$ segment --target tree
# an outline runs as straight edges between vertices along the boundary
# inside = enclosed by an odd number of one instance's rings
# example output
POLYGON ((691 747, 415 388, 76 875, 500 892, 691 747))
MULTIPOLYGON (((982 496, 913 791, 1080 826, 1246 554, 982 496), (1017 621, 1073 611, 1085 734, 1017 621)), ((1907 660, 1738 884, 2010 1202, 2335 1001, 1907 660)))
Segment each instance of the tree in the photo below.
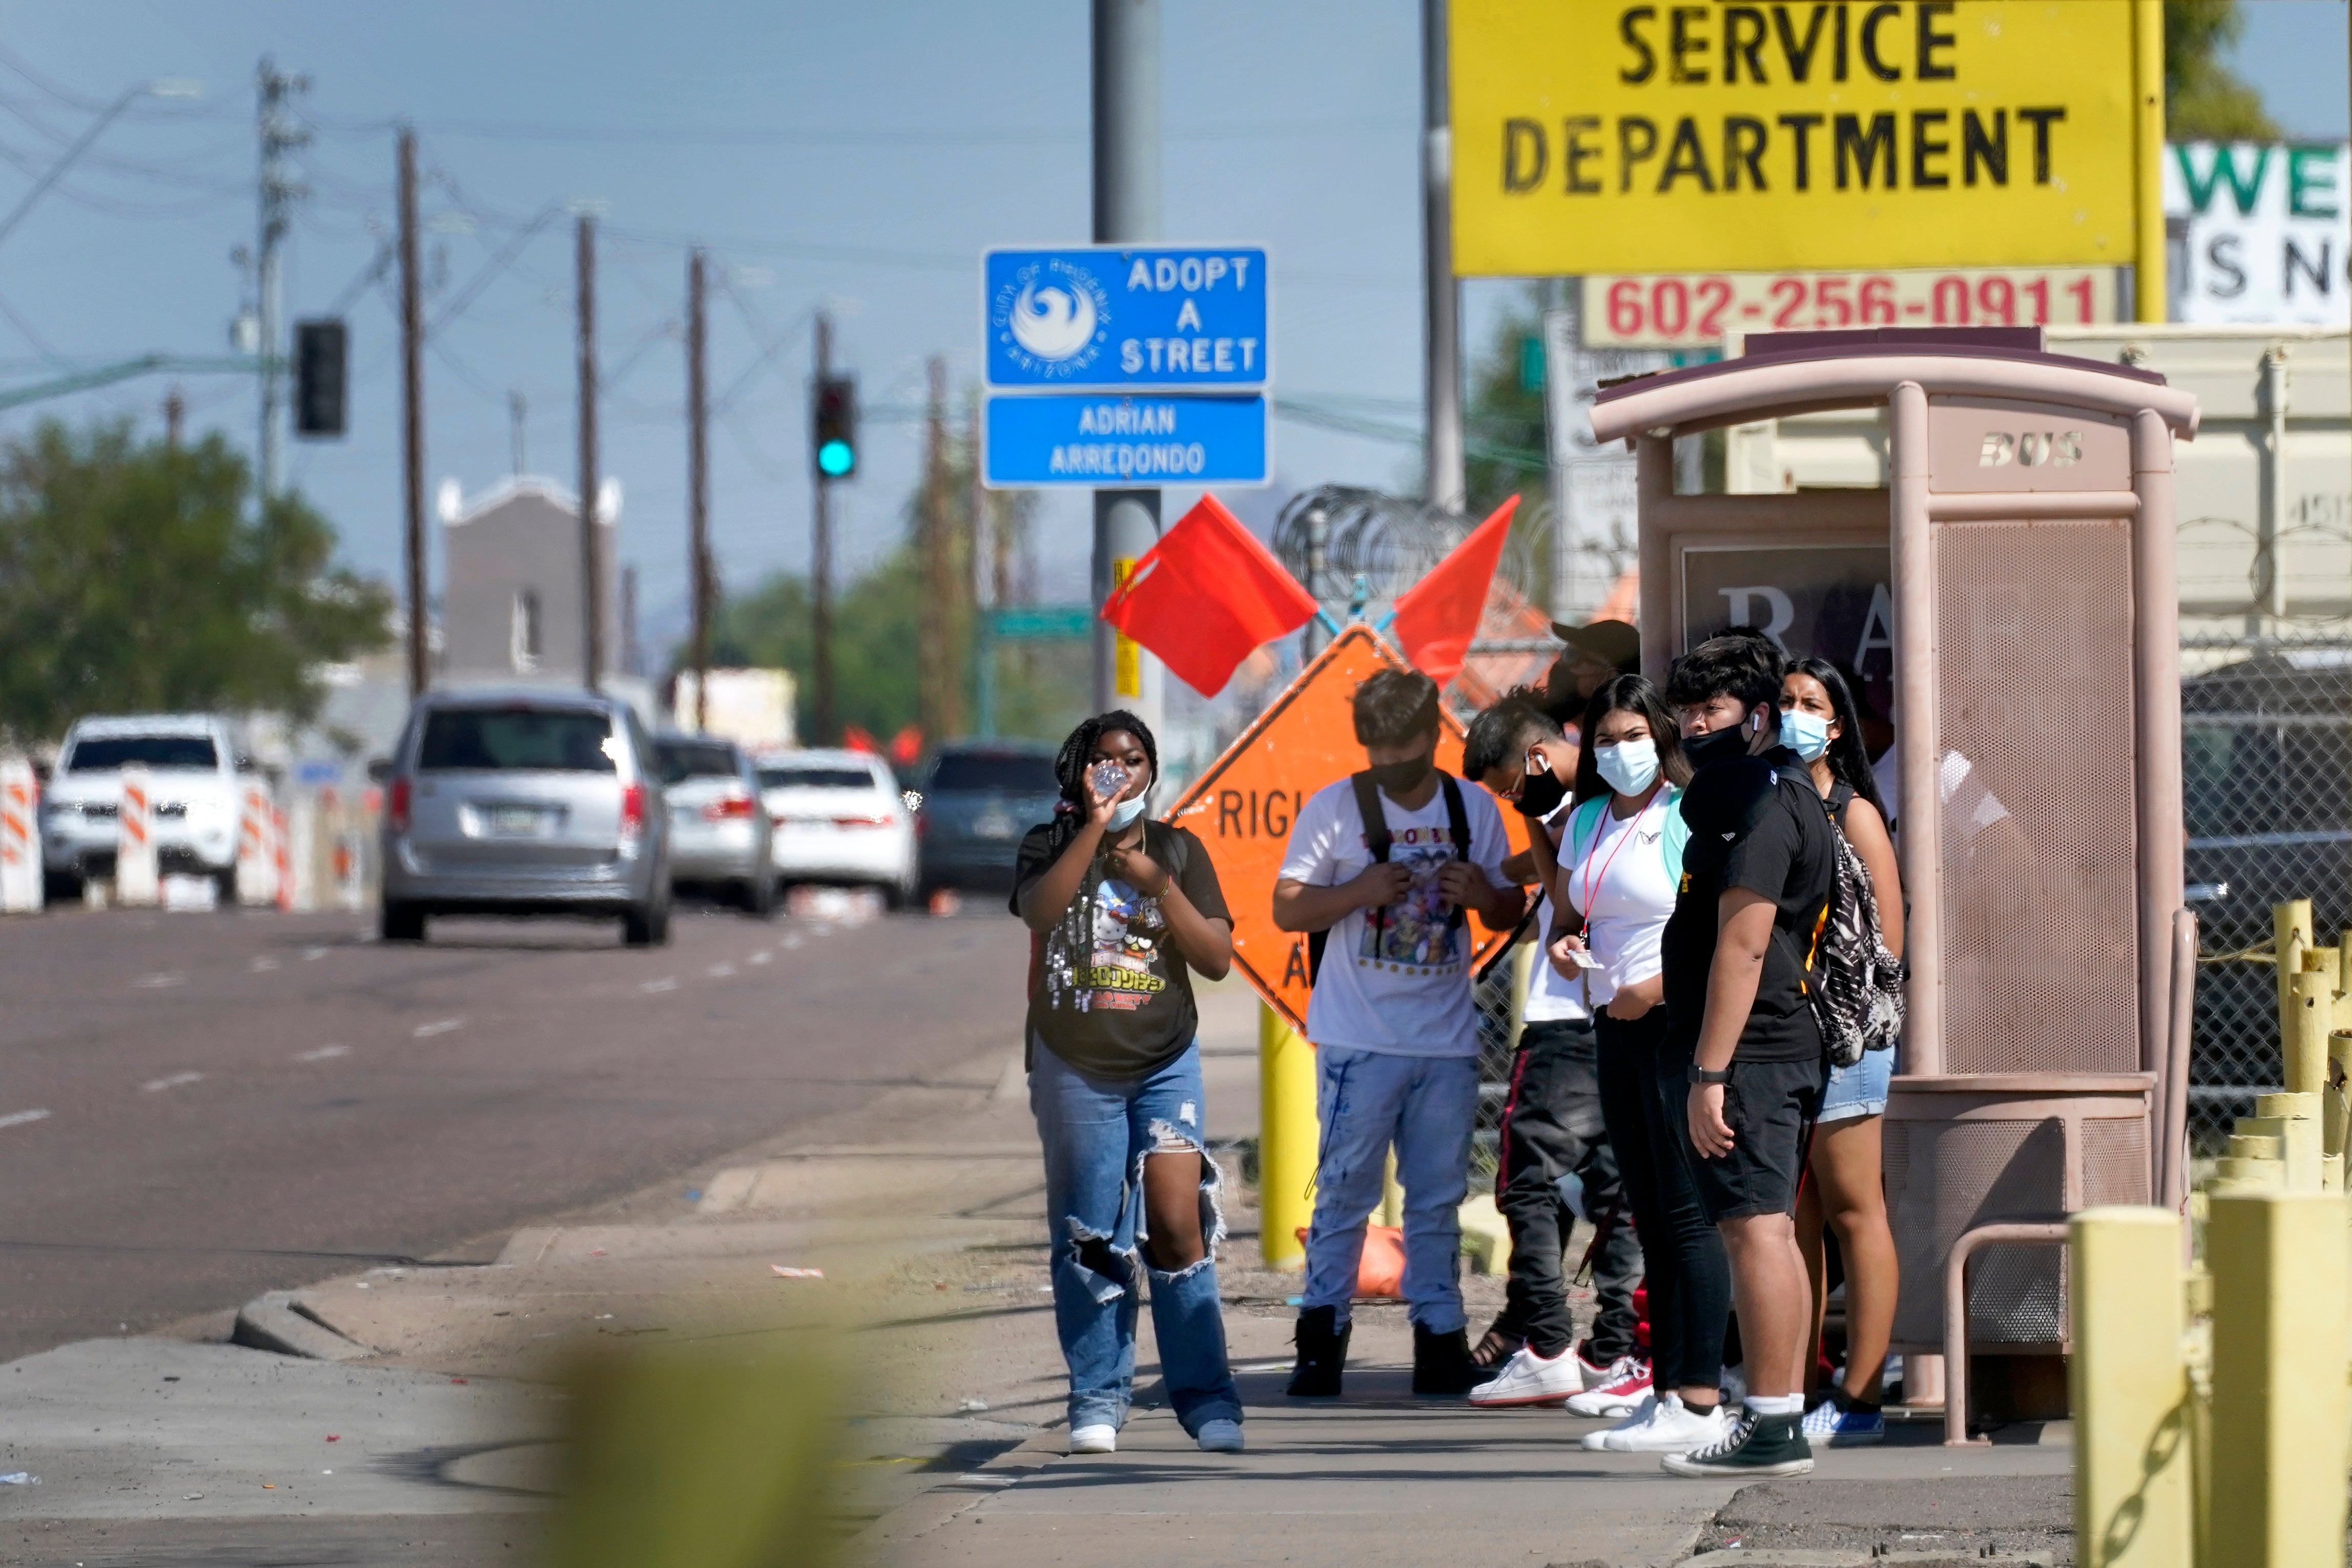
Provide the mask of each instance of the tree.
POLYGON ((331 564, 337 537, 328 521, 298 495, 278 495, 250 515, 250 468, 217 433, 189 447, 136 440, 128 419, 76 431, 54 420, 0 447, 0 727, 24 739, 54 737, 85 713, 268 709, 309 719, 324 695, 316 670, 387 644, 392 599, 383 587, 331 564))
POLYGON ((2164 0, 2166 121, 2168 136, 2179 140, 2277 141, 2284 133, 2267 113, 2259 90, 2230 70, 2219 58, 2242 34, 2245 21, 2235 0, 2164 0))

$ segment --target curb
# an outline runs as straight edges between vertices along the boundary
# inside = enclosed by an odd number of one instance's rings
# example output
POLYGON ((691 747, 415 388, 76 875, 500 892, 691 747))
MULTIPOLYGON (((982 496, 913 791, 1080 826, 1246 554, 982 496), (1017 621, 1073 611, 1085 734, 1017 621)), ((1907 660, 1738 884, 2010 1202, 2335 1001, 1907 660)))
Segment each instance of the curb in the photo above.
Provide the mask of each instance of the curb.
POLYGON ((374 1356, 374 1349, 353 1341, 330 1328, 306 1310, 294 1291, 271 1291, 253 1300, 238 1310, 230 1342, 240 1346, 300 1358, 331 1362, 348 1362, 374 1356))
POLYGON ((1912 1564, 1916 1568, 1949 1568, 1957 1563, 1966 1568, 2046 1568, 2054 1561, 2051 1552, 2038 1552, 2017 1554, 2002 1552, 1988 1556, 1963 1553, 1955 1548, 1874 1552, 1861 1550, 1756 1549, 1730 1548, 1712 1551, 1684 1560, 1676 1568, 1879 1568, 1883 1565, 1912 1564))

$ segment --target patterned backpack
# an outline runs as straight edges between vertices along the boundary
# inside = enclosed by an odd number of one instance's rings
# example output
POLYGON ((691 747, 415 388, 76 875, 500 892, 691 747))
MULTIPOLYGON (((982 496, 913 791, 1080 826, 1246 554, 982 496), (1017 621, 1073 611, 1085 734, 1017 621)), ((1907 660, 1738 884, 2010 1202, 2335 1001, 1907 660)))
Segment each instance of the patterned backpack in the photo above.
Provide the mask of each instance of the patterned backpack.
MULTIPOLYGON (((1877 902, 1865 868, 1843 829, 1842 816, 1853 791, 1841 784, 1824 806, 1831 818, 1832 889, 1817 924, 1807 965, 1807 994, 1832 1064, 1848 1068, 1861 1061, 1865 1051, 1893 1048, 1904 1026, 1906 966, 1885 948, 1877 902)), ((1810 794, 1811 783, 1800 777, 1810 794)))

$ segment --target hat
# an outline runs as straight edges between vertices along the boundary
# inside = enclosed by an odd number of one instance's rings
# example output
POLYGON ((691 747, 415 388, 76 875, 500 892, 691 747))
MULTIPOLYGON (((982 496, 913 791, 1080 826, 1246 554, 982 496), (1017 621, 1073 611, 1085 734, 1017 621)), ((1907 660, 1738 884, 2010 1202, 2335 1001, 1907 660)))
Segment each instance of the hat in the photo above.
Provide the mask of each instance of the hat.
POLYGON ((1632 625, 1619 620, 1600 620, 1580 627, 1554 621, 1551 626, 1554 635, 1572 647, 1615 667, 1620 672, 1637 672, 1640 662, 1639 634, 1632 625))

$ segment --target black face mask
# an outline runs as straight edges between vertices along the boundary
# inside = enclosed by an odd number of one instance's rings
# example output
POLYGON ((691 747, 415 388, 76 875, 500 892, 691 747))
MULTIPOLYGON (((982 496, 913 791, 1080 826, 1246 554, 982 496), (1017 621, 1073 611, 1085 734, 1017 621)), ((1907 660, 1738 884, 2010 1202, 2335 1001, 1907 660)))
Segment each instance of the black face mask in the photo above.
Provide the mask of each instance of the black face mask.
POLYGON ((1393 797, 1401 797, 1412 793, 1421 786, 1433 770, 1433 754, 1425 752, 1402 761, 1371 765, 1366 770, 1371 781, 1382 793, 1393 797))
POLYGON ((1568 795, 1570 787, 1548 770, 1524 776, 1517 804, 1519 813, 1530 818, 1540 818, 1549 816, 1568 795))
POLYGON ((1750 735, 1748 724, 1744 722, 1703 736, 1684 737, 1681 749, 1696 773, 1723 762, 1748 755, 1750 749, 1750 735))

